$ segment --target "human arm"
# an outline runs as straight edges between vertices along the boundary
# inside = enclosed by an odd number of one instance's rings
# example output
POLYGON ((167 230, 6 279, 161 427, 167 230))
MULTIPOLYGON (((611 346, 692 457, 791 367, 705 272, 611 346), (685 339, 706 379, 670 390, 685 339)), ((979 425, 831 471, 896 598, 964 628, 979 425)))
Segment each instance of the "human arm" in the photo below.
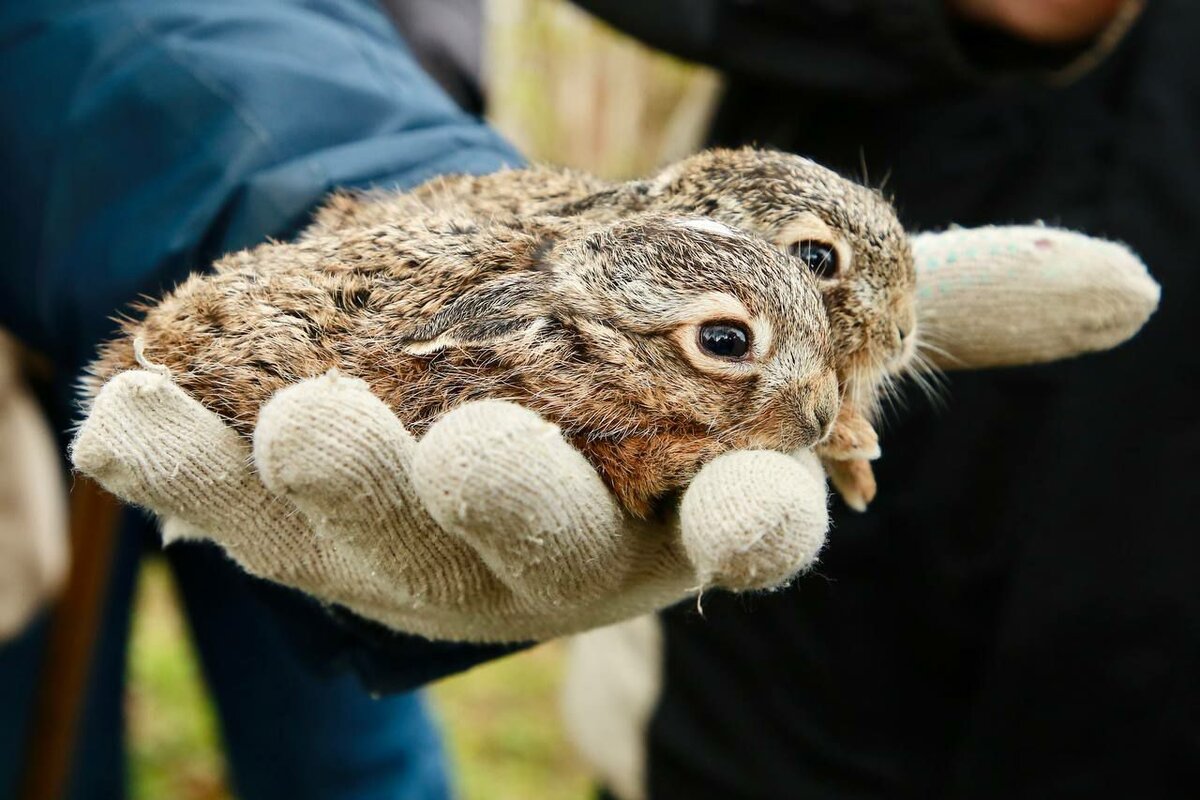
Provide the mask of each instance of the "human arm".
MULTIPOLYGON (((486 172, 521 162, 517 153, 478 120, 459 111, 418 69, 384 17, 367 2, 299 2, 42 3, 15 1, 0 7, 0 132, 3 139, 0 232, 6 255, 0 262, 0 323, 52 365, 54 426, 68 428, 77 376, 99 342, 116 330, 112 318, 142 294, 157 295, 190 272, 204 268, 222 252, 295 232, 334 186, 413 185, 441 172, 486 172)), ((421 682, 497 654, 497 650, 440 645, 362 630, 368 626, 335 625, 322 610, 295 610, 296 627, 327 631, 331 658, 365 663, 392 687, 421 682)))
POLYGON ((647 44, 738 76, 793 86, 810 92, 862 98, 897 97, 916 91, 981 83, 1030 73, 1047 75, 1074 63, 1095 47, 1110 47, 1103 35, 1112 25, 1116 39, 1141 8, 1140 0, 1067 0, 1051 3, 1023 0, 869 0, 858 2, 767 0, 676 0, 650 5, 614 0, 575 0, 576 4, 647 44))

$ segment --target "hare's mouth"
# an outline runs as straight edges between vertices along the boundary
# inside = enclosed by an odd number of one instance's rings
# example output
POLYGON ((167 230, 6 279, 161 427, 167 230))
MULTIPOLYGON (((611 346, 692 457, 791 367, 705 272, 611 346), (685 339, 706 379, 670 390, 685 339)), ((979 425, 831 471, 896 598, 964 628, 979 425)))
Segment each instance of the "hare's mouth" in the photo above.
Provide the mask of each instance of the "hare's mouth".
POLYGON ((903 403, 902 390, 905 384, 915 385, 917 389, 935 404, 941 402, 944 387, 940 371, 930 357, 930 351, 938 351, 929 342, 922 339, 915 325, 902 338, 897 335, 894 348, 881 353, 868 345, 856 352, 839 373, 843 394, 843 402, 858 410, 871 423, 880 421, 885 408, 903 403))
POLYGON ((903 374, 909 369, 918 351, 918 331, 915 324, 906 333, 897 326, 897 336, 899 343, 887 367, 888 371, 895 375, 903 374))
POLYGON ((772 402, 755 415, 729 431, 722 438, 732 447, 739 449, 762 449, 789 452, 813 447, 827 439, 832 428, 836 409, 830 410, 816 410, 784 400, 777 400, 772 402))

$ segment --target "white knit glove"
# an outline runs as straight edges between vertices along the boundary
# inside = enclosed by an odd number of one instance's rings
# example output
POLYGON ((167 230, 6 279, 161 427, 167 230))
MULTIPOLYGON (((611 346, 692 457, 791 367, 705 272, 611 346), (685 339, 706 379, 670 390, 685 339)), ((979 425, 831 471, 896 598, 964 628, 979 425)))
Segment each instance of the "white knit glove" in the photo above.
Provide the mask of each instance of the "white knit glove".
MULTIPOLYGON (((261 411, 252 445, 176 386, 164 372, 148 369, 119 374, 102 388, 72 447, 73 464, 119 496, 161 515, 165 542, 198 537, 215 541, 249 572, 296 588, 396 629, 435 638, 483 641, 542 639, 595 627, 653 610, 708 587, 748 590, 779 586, 813 562, 824 541, 827 524, 824 476, 811 453, 732 452, 701 469, 668 520, 648 524, 626 515, 586 460, 565 441, 554 426, 514 404, 491 401, 468 403, 444 416, 417 442, 360 380, 332 374, 310 379, 277 393, 261 411)), ((1039 361, 1112 346, 1136 332, 1157 303, 1157 287, 1129 251, 1065 232, 1023 227, 919 236, 921 322, 936 338, 942 364, 968 366, 1039 361)))
POLYGON ((65 492, 60 456, 51 430, 19 371, 16 344, 0 330, 0 642, 16 636, 43 605, 58 591, 66 576, 68 565, 68 552, 65 492))
POLYGON ((139 369, 116 376, 103 388, 73 448, 74 464, 119 496, 164 516, 164 541, 210 537, 251 573, 301 589, 391 627, 429 637, 485 641, 540 639, 601 625, 655 609, 709 584, 744 590, 776 585, 810 563, 823 542, 827 522, 823 478, 815 459, 770 452, 733 452, 713 461, 697 476, 672 521, 654 526, 627 516, 590 465, 544 419, 511 403, 484 401, 467 404, 446 415, 416 442, 362 381, 332 373, 280 391, 262 410, 251 445, 162 374, 139 369))
POLYGON ((1070 231, 1038 225, 955 228, 942 232, 916 234, 912 240, 918 276, 918 331, 927 356, 942 370, 967 369, 1042 363, 1112 348, 1134 336, 1157 308, 1161 290, 1136 255, 1122 245, 1070 231))

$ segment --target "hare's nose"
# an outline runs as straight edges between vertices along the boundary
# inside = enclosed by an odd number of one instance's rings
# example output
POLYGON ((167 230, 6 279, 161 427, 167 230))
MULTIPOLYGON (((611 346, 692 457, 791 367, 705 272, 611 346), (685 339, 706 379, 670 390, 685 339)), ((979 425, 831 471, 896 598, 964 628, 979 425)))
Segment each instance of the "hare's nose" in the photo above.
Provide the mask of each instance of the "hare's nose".
POLYGON ((890 372, 897 373, 901 372, 910 361, 916 349, 916 319, 911 317, 908 321, 895 324, 896 343, 893 354, 887 367, 890 372))
POLYGON ((816 410, 815 415, 820 435, 823 438, 828 434, 834 415, 831 410, 824 407, 820 407, 816 410))
POLYGON ((910 338, 915 331, 917 323, 916 316, 911 310, 901 313, 895 324, 895 334, 899 344, 904 345, 910 338))
POLYGON ((813 416, 815 424, 816 441, 824 440, 830 434, 840 403, 840 397, 837 379, 834 371, 828 371, 822 375, 814 386, 814 397, 813 416))

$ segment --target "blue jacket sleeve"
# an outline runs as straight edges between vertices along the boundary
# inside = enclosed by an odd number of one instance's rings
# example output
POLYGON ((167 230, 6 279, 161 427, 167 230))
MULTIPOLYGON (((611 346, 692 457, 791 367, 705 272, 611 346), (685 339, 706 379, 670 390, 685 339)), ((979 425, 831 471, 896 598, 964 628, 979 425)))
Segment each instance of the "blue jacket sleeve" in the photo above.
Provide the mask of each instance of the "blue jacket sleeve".
MULTIPOLYGON (((0 7, 0 197, 0 280, 0 324, 54 364, 59 398, 66 398, 79 370, 114 327, 112 317, 141 294, 156 295, 226 251, 296 232, 325 193, 335 186, 374 184, 412 185, 440 172, 490 172, 520 157, 480 121, 458 110, 418 68, 384 16, 372 4, 347 0, 244 2, 240 0, 107 0, 9 0, 0 7)), ((499 650, 437 644, 375 631, 368 625, 347 625, 325 638, 339 650, 328 657, 356 664, 379 688, 400 689, 494 656, 499 650)), ((332 625, 322 611, 296 611, 303 623, 316 627, 332 625)))
POLYGON ((0 11, 0 155, 5 164, 0 235, 5 254, 0 263, 5 288, 0 304, 0 323, 59 365, 77 368, 112 327, 109 316, 142 293, 156 294, 225 251, 292 234, 331 187, 383 182, 409 186, 438 173, 490 171, 520 161, 515 151, 477 119, 460 111, 419 69, 384 16, 371 3, 328 0, 254 2, 206 0, 100 2, 9 0, 0 11))

